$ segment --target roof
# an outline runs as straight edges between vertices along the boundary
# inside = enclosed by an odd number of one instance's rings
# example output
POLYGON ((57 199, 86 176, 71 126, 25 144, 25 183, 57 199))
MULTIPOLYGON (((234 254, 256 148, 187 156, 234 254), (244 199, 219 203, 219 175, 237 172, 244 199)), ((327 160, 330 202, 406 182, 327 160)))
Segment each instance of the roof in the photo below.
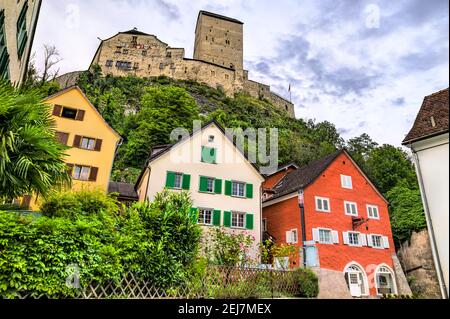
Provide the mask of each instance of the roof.
POLYGON ((294 162, 290 162, 285 164, 279 165, 277 170, 270 174, 265 175, 266 177, 266 178, 274 175, 282 171, 286 170, 291 167, 297 169, 300 167, 294 162))
POLYGON ((324 157, 318 160, 312 162, 308 165, 302 167, 288 174, 281 180, 278 183, 273 189, 275 192, 275 194, 265 201, 269 201, 283 196, 297 191, 304 188, 313 182, 340 154, 345 152, 341 150, 324 157))
POLYGON ((77 90, 88 103, 103 121, 104 123, 113 133, 120 140, 122 140, 121 136, 109 125, 103 117, 98 111, 97 109, 90 101, 84 93, 78 86, 74 85, 66 88, 46 98, 44 101, 47 101, 51 99, 55 98, 68 92, 72 90, 77 90))
POLYGON ((151 151, 149 159, 146 162, 145 166, 142 171, 137 180, 135 186, 136 189, 140 183, 140 182, 144 175, 149 163, 155 160, 163 155, 168 152, 176 146, 189 139, 196 133, 200 131, 213 124, 217 126, 222 133, 227 137, 257 172, 264 180, 264 176, 260 173, 259 168, 255 163, 251 163, 248 159, 247 154, 238 148, 235 141, 230 139, 227 135, 224 128, 213 118, 213 119, 206 123, 199 129, 194 131, 188 136, 181 139, 177 142, 173 144, 163 145, 153 147, 151 151))
POLYGON ((240 24, 244 24, 244 23, 236 19, 232 18, 222 15, 218 14, 203 10, 201 10, 198 17, 200 17, 200 15, 205 15, 216 18, 232 22, 240 24))
POLYGON ((448 88, 425 97, 412 128, 406 137, 403 142, 404 145, 427 138, 445 133, 449 131, 449 90, 448 88))
POLYGON ((138 195, 134 188, 134 185, 129 183, 115 182, 110 182, 109 185, 108 189, 108 193, 118 193, 120 197, 124 197, 129 198, 138 199, 138 195))
POLYGON ((136 28, 126 31, 120 33, 127 34, 138 35, 145 36, 149 36, 151 35, 137 30, 137 28, 136 28))

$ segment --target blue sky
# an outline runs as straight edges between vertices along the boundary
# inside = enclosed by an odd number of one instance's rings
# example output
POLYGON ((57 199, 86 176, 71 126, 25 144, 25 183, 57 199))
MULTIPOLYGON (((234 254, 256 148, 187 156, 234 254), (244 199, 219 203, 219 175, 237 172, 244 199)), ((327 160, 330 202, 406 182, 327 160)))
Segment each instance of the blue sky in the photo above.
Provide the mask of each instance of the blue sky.
POLYGON ((296 116, 306 119, 327 120, 334 123, 345 139, 365 132, 378 142, 399 145, 413 123, 424 96, 449 86, 449 24, 447 0, 382 0, 376 1, 338 0, 216 0, 45 0, 43 5, 34 46, 38 68, 42 61, 42 48, 45 43, 55 45, 61 53, 60 73, 87 69, 99 44, 98 38, 107 38, 119 32, 136 27, 141 31, 153 34, 173 47, 185 47, 187 57, 192 57, 195 25, 199 9, 204 9, 236 18, 244 22, 244 65, 250 72, 250 78, 271 85, 275 92, 288 98, 289 83, 292 88, 292 99, 296 106, 296 116))

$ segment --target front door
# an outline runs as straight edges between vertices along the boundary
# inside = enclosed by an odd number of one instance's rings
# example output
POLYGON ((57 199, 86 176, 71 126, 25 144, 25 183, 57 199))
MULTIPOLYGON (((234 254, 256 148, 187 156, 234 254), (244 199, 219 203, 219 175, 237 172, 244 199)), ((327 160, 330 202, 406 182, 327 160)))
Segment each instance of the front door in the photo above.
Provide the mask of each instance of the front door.
POLYGON ((354 272, 349 272, 348 275, 350 292, 353 297, 361 297, 362 293, 362 282, 361 278, 360 273, 354 272))

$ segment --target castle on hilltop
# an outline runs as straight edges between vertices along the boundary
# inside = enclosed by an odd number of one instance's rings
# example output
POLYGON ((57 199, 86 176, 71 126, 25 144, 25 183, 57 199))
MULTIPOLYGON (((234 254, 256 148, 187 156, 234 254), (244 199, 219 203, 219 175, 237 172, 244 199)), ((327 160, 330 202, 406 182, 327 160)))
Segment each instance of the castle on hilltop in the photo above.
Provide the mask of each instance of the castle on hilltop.
POLYGON ((236 93, 243 91, 256 98, 265 98, 279 108, 285 110, 291 117, 295 117, 294 106, 290 101, 272 92, 270 86, 253 81, 248 78, 248 71, 243 69, 243 23, 235 19, 205 11, 199 11, 195 34, 194 59, 186 58, 184 48, 173 48, 153 35, 141 32, 135 29, 124 32, 120 32, 114 36, 101 42, 91 64, 101 66, 104 75, 123 76, 131 74, 141 77, 150 77, 165 76, 180 80, 191 80, 207 84, 209 86, 223 90, 227 96, 232 96, 236 93))

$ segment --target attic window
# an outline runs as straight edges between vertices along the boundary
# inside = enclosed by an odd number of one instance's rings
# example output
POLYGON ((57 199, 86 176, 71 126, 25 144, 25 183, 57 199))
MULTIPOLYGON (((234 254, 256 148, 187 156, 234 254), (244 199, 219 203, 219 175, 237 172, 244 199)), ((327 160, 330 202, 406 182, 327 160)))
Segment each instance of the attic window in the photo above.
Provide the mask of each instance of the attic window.
POLYGON ((430 118, 432 127, 436 127, 436 122, 434 117, 432 115, 430 118))
POLYGON ((211 135, 208 137, 208 141, 211 143, 214 142, 214 137, 215 136, 211 135))

